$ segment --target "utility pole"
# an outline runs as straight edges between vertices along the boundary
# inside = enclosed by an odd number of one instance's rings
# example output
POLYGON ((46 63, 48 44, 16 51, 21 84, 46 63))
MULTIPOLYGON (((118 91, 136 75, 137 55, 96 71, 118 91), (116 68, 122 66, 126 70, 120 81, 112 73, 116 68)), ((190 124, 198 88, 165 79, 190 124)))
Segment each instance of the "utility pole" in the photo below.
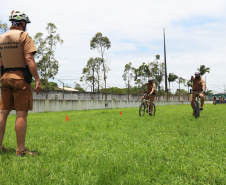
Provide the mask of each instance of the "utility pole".
POLYGON ((169 92, 168 91, 167 84, 167 71, 166 58, 166 52, 165 39, 165 28, 163 28, 164 34, 164 57, 165 71, 165 93, 169 92))
POLYGON ((167 103, 168 101, 168 95, 167 80, 167 72, 166 57, 166 53, 165 38, 165 28, 163 28, 164 36, 164 57, 165 71, 165 96, 167 103))
POLYGON ((63 84, 63 101, 64 99, 64 83, 62 82, 63 81, 57 80, 63 84))
POLYGON ((205 92, 207 92, 207 87, 206 76, 205 77, 205 92))

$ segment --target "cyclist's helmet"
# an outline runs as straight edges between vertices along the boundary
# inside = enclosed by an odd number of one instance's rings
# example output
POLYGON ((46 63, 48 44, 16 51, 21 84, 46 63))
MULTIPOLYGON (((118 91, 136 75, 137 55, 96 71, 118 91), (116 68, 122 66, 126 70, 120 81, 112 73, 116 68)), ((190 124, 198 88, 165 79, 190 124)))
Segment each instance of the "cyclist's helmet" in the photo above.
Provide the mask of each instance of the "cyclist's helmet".
POLYGON ((149 79, 148 82, 149 84, 154 82, 154 80, 153 79, 149 79))
POLYGON ((196 72, 193 74, 197 75, 200 75, 200 72, 196 72))
POLYGON ((9 21, 26 21, 26 23, 31 23, 31 20, 30 22, 29 18, 24 12, 16 10, 13 10, 11 13, 10 17, 9 15, 9 21))

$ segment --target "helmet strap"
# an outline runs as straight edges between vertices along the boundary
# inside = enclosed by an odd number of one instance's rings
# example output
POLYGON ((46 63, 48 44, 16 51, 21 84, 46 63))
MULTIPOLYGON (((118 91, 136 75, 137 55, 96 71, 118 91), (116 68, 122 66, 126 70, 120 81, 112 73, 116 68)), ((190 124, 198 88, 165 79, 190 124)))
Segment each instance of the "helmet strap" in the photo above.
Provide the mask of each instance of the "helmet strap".
POLYGON ((22 30, 26 32, 27 28, 27 23, 24 21, 25 26, 23 26, 22 21, 20 23, 23 28, 24 29, 22 30))

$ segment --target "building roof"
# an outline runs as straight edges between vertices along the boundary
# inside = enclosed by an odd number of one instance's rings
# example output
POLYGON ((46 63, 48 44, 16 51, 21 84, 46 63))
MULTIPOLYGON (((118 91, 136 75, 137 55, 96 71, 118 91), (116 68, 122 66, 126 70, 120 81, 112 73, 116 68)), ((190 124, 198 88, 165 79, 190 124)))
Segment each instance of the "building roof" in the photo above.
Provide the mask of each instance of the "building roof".
POLYGON ((65 88, 61 87, 57 87, 56 90, 62 90, 69 91, 73 91, 78 92, 78 90, 71 88, 63 87, 65 88))

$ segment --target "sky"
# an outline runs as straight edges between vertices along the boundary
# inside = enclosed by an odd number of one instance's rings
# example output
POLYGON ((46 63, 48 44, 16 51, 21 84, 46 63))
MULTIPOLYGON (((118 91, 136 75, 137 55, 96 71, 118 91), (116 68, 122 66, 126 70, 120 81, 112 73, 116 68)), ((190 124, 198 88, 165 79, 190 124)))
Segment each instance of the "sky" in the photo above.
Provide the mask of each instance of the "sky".
MULTIPOLYGON (((125 82, 122 77, 125 65, 131 62, 134 68, 138 68, 143 62, 149 63, 155 60, 155 56, 159 53, 161 62, 164 62, 164 50, 163 29, 165 27, 167 72, 175 74, 182 78, 189 79, 196 72, 200 65, 204 65, 212 70, 202 78, 206 79, 207 89, 220 93, 226 91, 226 69, 225 65, 226 57, 226 0, 157 0, 84 0, 80 1, 76 0, 63 0, 65 1, 51 0, 46 1, 20 0, 21 1, 9 0, 5 1, 1 0, 0 9, 0 19, 4 22, 9 23, 8 18, 12 10, 19 10, 25 12, 29 17, 31 21, 26 30, 32 38, 36 33, 41 32, 47 34, 45 29, 48 22, 54 23, 57 27, 57 32, 64 41, 63 45, 57 45, 55 53, 55 57, 59 62, 59 71, 54 80, 59 86, 63 85, 57 80, 60 80, 67 85, 74 87, 76 82, 81 84, 85 89, 90 90, 80 79, 82 75, 82 71, 90 57, 100 57, 100 54, 95 50, 90 50, 90 42, 97 32, 101 32, 104 36, 108 37, 111 42, 111 46, 107 51, 105 56, 110 70, 107 75, 107 87, 117 87, 122 88, 126 87, 125 82)), ((170 87, 174 93, 179 86, 175 81, 170 87)), ((187 86, 182 88, 187 90, 187 86)))

